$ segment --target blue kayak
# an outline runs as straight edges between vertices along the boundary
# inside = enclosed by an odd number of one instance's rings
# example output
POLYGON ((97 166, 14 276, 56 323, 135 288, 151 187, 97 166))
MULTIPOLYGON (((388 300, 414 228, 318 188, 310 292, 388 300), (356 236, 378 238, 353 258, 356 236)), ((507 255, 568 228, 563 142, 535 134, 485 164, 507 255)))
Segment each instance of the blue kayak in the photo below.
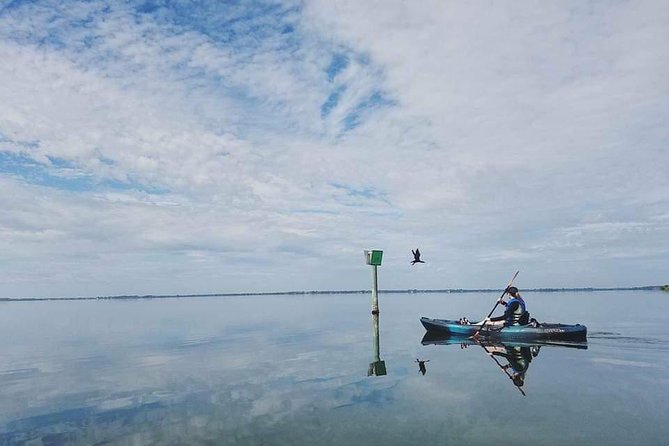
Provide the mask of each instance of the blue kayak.
POLYGON ((431 318, 422 317, 421 322, 427 331, 457 337, 469 337, 473 335, 478 331, 480 337, 504 340, 523 340, 527 341, 536 340, 555 340, 586 341, 587 330, 586 326, 578 324, 572 325, 553 323, 542 323, 535 325, 518 325, 503 327, 485 327, 482 329, 479 323, 462 324, 456 320, 431 319, 431 318))

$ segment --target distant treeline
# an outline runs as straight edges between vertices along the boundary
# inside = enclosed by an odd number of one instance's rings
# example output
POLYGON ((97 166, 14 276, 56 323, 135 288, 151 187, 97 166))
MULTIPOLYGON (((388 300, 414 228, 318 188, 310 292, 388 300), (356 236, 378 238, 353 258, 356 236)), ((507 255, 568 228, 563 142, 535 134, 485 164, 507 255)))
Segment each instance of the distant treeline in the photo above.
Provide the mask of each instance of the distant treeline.
MULTIPOLYGON (((296 295, 355 294, 370 294, 371 290, 310 290, 306 291, 266 292, 215 293, 211 294, 185 294, 163 295, 119 295, 113 296, 79 297, 58 298, 54 297, 24 298, 0 298, 0 302, 5 301, 66 301, 75 300, 79 301, 90 300, 120 300, 185 298, 200 297, 224 297, 257 296, 296 295)), ((602 288, 589 287, 585 288, 541 288, 523 289, 522 292, 585 292, 608 291, 669 291, 669 284, 660 286, 626 287, 602 288)), ((466 293, 499 292, 501 289, 466 289, 458 288, 456 289, 414 289, 392 290, 379 290, 379 293, 390 294, 450 293, 466 293)))

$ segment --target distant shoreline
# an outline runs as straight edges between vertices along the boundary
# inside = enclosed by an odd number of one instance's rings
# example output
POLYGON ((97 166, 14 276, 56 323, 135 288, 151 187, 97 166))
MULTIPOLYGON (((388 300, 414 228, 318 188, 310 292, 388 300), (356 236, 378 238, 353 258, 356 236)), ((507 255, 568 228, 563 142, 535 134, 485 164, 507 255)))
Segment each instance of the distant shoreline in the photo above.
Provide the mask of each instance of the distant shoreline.
MULTIPOLYGON (((50 297, 0 298, 0 302, 13 302, 60 301, 114 300, 162 299, 208 297, 228 297, 263 296, 311 295, 340 294, 371 294, 370 290, 313 290, 307 291, 265 292, 212 293, 208 294, 184 294, 162 295, 127 295, 84 297, 50 297)), ((577 288, 541 288, 523 289, 522 292, 588 292, 611 291, 666 291, 666 286, 655 286, 627 287, 597 288, 593 287, 577 288)), ((379 290, 379 294, 394 294, 459 293, 467 293, 500 292, 500 289, 423 289, 379 290)))

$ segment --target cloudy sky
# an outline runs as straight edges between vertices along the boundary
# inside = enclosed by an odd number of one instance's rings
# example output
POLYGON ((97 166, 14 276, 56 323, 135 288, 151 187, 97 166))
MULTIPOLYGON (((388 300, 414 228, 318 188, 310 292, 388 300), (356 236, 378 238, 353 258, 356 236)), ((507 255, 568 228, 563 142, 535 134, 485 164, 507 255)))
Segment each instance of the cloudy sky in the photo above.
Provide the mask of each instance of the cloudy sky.
POLYGON ((631 286, 669 283, 669 7, 665 1, 422 1, 127 1, 0 1, 0 297, 230 292, 369 288, 370 278, 361 252, 370 246, 385 250, 379 281, 382 288, 502 287, 515 270, 521 270, 518 286, 631 286), (411 248, 420 247, 427 264, 410 267, 411 248))

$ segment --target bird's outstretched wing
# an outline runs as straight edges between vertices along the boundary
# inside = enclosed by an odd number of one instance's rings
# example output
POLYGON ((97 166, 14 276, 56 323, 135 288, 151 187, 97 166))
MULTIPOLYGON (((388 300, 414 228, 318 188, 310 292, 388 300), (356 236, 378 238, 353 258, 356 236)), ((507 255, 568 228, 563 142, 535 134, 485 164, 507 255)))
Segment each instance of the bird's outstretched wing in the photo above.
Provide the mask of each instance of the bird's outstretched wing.
POLYGON ((415 255, 418 258, 420 258, 420 254, 421 255, 419 250, 420 249, 416 248, 415 255))

